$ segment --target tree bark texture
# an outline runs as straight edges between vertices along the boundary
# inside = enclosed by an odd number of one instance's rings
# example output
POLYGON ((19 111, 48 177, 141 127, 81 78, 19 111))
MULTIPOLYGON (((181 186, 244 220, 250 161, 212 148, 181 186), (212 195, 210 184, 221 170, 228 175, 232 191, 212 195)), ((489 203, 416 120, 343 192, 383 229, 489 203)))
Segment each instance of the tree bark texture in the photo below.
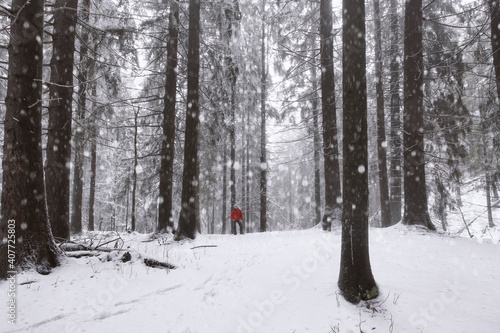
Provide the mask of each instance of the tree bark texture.
POLYGON ((422 24, 422 0, 410 0, 406 2, 405 13, 404 67, 404 95, 403 136, 404 182, 404 207, 403 224, 408 225, 421 225, 433 230, 435 229, 429 217, 428 210, 425 169, 424 142, 423 77, 422 24))
MULTIPOLYGON (((489 0, 490 11, 491 15, 490 26, 491 24, 491 40, 493 60, 493 64, 495 72, 495 79, 497 92, 497 96, 500 100, 500 4, 498 0, 489 0)), ((500 108, 498 108, 496 116, 498 120, 496 121, 500 122, 500 108)))
MULTIPOLYGON (((311 70, 313 97, 311 103, 312 107, 313 129, 313 144, 314 150, 313 154, 314 158, 314 191, 315 213, 315 219, 313 222, 313 226, 314 226, 321 221, 321 211, 322 207, 321 200, 321 188, 320 165, 321 144, 319 128, 319 106, 318 99, 319 101, 317 82, 317 77, 316 73, 317 69, 317 64, 314 52, 314 50, 311 58, 313 62, 311 70)), ((316 47, 315 42, 313 48, 314 49, 316 47)))
POLYGON ((368 225, 368 150, 367 121, 366 68, 365 13, 364 0, 343 0, 343 7, 343 171, 343 189, 341 263, 338 285, 345 299, 353 303, 378 297, 378 288, 372 274, 369 256, 368 225))
POLYGON ((91 167, 89 201, 89 214, 88 231, 94 231, 95 227, 95 198, 96 190, 97 156, 97 137, 98 131, 96 122, 95 118, 92 125, 91 152, 91 167))
POLYGON ((322 223, 324 230, 330 230, 332 222, 340 220, 341 212, 341 184, 340 175, 338 139, 335 99, 335 87, 334 78, 333 55, 332 14, 332 4, 331 0, 321 0, 320 8, 321 68, 322 113, 323 119, 324 170, 325 178, 325 210, 322 223))
POLYGON ((179 240, 185 238, 195 239, 196 231, 199 226, 199 167, 198 154, 199 120, 200 113, 199 104, 199 44, 200 22, 200 0, 190 0, 189 9, 189 31, 188 54, 187 101, 185 143, 184 152, 184 161, 182 187, 181 202, 181 209, 176 239, 179 240))
POLYGON ((164 104, 163 117, 163 131, 162 150, 159 191, 159 206, 158 231, 163 232, 168 228, 174 229, 172 200, 173 190, 174 156, 175 152, 175 127, 176 105, 177 72, 178 60, 178 36, 179 6, 176 1, 172 1, 170 6, 169 27, 169 38, 167 44, 167 57, 164 104))
POLYGON ((135 111, 134 124, 134 139, 133 143, 134 147, 134 153, 132 181, 132 188, 131 211, 131 231, 136 231, 136 201, 137 179, 138 157, 137 143, 138 139, 137 140, 138 134, 138 123, 139 109, 135 111))
POLYGON ((70 176, 72 120, 73 82, 73 73, 78 0, 56 0, 54 5, 53 26, 53 51, 50 64, 51 72, 49 90, 49 114, 48 133, 45 170, 48 212, 53 236, 69 240, 70 234, 69 222, 70 218, 70 176))
POLYGON ((42 114, 42 84, 44 0, 34 0, 27 2, 23 0, 13 0, 11 9, 17 15, 11 19, 10 42, 8 47, 9 59, 8 84, 5 102, 6 106, 4 129, 4 141, 2 166, 3 170, 0 229, 2 238, 9 241, 0 243, 0 278, 5 278, 8 271, 36 268, 39 273, 46 274, 57 265, 59 251, 54 242, 48 217, 44 184, 44 174, 42 158, 41 118, 42 114), (8 260, 9 249, 15 249, 15 262, 8 260))
POLYGON ((378 164, 379 194, 380 192, 381 222, 381 227, 387 227, 392 225, 391 218, 389 190, 387 171, 387 144, 385 130, 384 96, 383 85, 383 71, 382 48, 380 5, 379 0, 373 0, 375 23, 375 46, 376 80, 376 91, 377 127, 377 142, 378 164))
MULTIPOLYGON (((90 135, 91 143, 91 160, 90 162, 91 166, 90 183, 89 198, 89 202, 88 231, 94 231, 95 227, 95 196, 96 192, 97 160, 97 145, 98 133, 97 116, 95 112, 93 113, 91 124, 91 131, 90 135)), ((92 95, 94 98, 94 109, 96 109, 96 105, 97 89, 95 81, 92 85, 92 95)))
POLYGON ((401 221, 402 195, 402 154, 401 125, 400 96, 399 91, 400 87, 399 44, 399 32, 398 13, 397 9, 398 5, 398 0, 391 0, 390 5, 390 15, 391 21, 390 28, 391 32, 390 59, 390 92, 391 96, 390 103, 390 157, 390 178, 391 224, 395 224, 401 221))
MULTIPOLYGON (((82 41, 80 45, 80 66, 78 76, 78 88, 79 86, 78 96, 77 113, 75 118, 74 149, 74 162, 72 195, 72 213, 70 225, 71 233, 75 234, 82 232, 82 223, 83 181, 83 174, 84 154, 85 142, 84 138, 85 134, 85 129, 84 125, 87 99, 87 90, 91 61, 88 56, 88 47, 90 39, 89 33, 86 27, 82 26, 81 33, 81 37, 82 41)), ((82 4, 80 12, 81 17, 80 19, 84 24, 88 24, 90 19, 90 0, 82 0, 82 4)))

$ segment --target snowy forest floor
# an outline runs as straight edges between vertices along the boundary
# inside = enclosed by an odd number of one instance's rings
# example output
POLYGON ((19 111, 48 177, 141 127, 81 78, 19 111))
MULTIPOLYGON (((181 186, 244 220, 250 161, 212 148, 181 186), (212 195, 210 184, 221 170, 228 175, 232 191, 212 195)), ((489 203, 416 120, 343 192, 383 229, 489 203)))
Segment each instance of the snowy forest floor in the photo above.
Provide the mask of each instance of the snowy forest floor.
MULTIPOLYGON (((385 229, 371 228, 370 233, 370 254, 373 273, 380 290, 380 297, 354 306, 343 299, 337 288, 341 239, 339 230, 328 233, 316 228, 308 230, 260 233, 241 235, 198 235, 196 240, 176 243, 166 238, 151 240, 151 235, 133 233, 120 235, 124 242, 121 246, 132 254, 130 262, 121 262, 124 251, 103 253, 96 257, 68 258, 47 277, 28 271, 17 276, 17 326, 8 325, 6 315, 0 322, 0 332, 201 332, 205 333, 264 332, 288 333, 297 332, 327 333, 338 332, 485 332, 500 332, 500 227, 486 230, 485 217, 480 207, 476 212, 463 208, 468 221, 482 214, 470 227, 475 238, 469 238, 466 231, 460 237, 455 234, 464 225, 461 216, 450 214, 450 233, 432 232, 400 225, 385 229), (177 269, 148 268, 142 261, 147 257, 177 265, 177 269)), ((91 237, 112 240, 117 233, 87 233, 79 238, 91 237)), ((8 282, 1 281, 0 295, 7 295, 8 282)), ((499 208, 493 212, 498 226, 499 208)))

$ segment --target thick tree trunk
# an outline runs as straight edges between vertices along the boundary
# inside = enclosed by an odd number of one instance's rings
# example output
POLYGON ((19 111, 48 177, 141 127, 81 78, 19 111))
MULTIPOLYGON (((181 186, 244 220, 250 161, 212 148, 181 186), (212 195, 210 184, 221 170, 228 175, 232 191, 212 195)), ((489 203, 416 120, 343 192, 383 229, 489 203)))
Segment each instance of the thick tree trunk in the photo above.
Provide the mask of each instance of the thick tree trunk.
POLYGON ((75 31, 78 0, 57 0, 54 5, 54 13, 53 52, 51 62, 51 73, 49 89, 49 118, 45 173, 46 177, 47 205, 52 232, 54 237, 70 239, 70 180, 72 108, 73 94, 73 74, 75 43, 75 31))
POLYGON ((380 7, 379 0, 374 0, 373 3, 374 7, 375 25, 375 50, 376 74, 377 116, 377 142, 378 164, 378 172, 381 214, 381 227, 387 227, 392 225, 391 217, 388 179, 387 174, 387 144, 385 130, 384 98, 383 83, 383 71, 382 48, 380 13, 380 7))
MULTIPOLYGON (((260 177, 260 232, 265 232, 267 229, 267 174, 268 168, 267 164, 266 137, 266 112, 267 78, 266 64, 265 31, 265 20, 263 18, 261 28, 261 147, 260 170, 261 170, 260 177)), ((265 2, 261 5, 265 8, 265 2)))
POLYGON ((331 230, 332 222, 340 220, 341 212, 341 187, 338 144, 338 140, 335 99, 335 91, 333 57, 332 13, 332 4, 331 0, 321 0, 320 9, 321 63, 321 80, 322 102, 323 129, 324 162, 325 184, 325 210, 322 223, 324 230, 331 230))
POLYGON ((170 6, 169 27, 169 38, 167 44, 167 56, 163 121, 163 133, 159 191, 159 204, 158 231, 163 232, 168 228, 174 229, 172 197, 173 193, 173 181, 175 145, 175 126, 176 104, 177 71, 178 61, 177 53, 178 49, 178 33, 179 7, 177 1, 172 1, 170 6))
POLYGON ((343 0, 343 131, 343 189, 341 264, 338 285, 345 299, 353 303, 378 297, 378 289, 372 274, 369 256, 368 225, 368 150, 367 121, 365 18, 365 6, 363 0, 343 0))
POLYGON ((390 178, 391 224, 395 224, 401 221, 402 195, 402 153, 400 109, 399 80, 400 76, 399 34, 398 13, 397 9, 398 5, 398 0, 391 0, 390 5, 390 13, 391 23, 390 27, 391 33, 390 58, 390 91, 391 95, 390 108, 391 119, 390 124, 390 178))
MULTIPOLYGON (((80 65, 78 77, 78 87, 79 85, 77 112, 75 119, 74 148, 74 161, 72 195, 72 213, 70 227, 72 234, 80 233, 82 230, 82 219, 83 185, 84 187, 83 178, 84 150, 85 144, 85 130, 84 123, 86 110, 87 96, 87 90, 91 61, 88 57, 89 33, 86 27, 82 27, 81 37, 82 41, 80 47, 80 65)), ((85 24, 88 24, 90 15, 90 0, 82 0, 82 7, 80 11, 81 16, 80 20, 85 24)))
POLYGON ((184 238, 194 239, 196 235, 196 231, 199 227, 199 168, 198 153, 199 119, 200 115, 199 102, 199 44, 200 22, 200 0, 190 0, 189 9, 189 31, 188 54, 187 100, 186 123, 184 155, 184 162, 181 199, 181 209, 178 227, 175 239, 180 240, 184 238))
POLYGON ((430 229, 435 230, 428 213, 425 168, 424 143, 423 76, 422 25, 422 0, 408 0, 406 4, 405 12, 404 71, 404 96, 403 141, 404 149, 403 153, 404 163, 404 209, 403 224, 408 225, 421 225, 430 229))
POLYGON ((12 20, 10 29, 8 85, 6 99, 6 110, 4 126, 4 141, 2 166, 3 170, 1 205, 0 236, 6 241, 0 243, 0 278, 7 278, 7 272, 32 268, 43 274, 49 273, 51 268, 57 266, 59 250, 54 242, 47 213, 41 143, 42 84, 43 44, 44 0, 33 0, 29 2, 22 0, 13 0, 11 9, 16 15, 12 20), (10 257, 15 253, 15 259, 10 257))

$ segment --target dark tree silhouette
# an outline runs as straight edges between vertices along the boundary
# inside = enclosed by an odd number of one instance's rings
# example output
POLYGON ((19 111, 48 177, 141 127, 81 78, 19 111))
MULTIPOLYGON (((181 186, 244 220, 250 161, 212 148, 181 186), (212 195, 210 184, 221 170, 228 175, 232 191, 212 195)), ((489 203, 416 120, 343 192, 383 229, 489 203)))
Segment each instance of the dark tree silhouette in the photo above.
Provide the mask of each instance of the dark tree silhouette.
POLYGON ((433 230, 435 229, 430 219, 428 211, 425 169, 424 144, 423 90, 423 61, 422 38, 422 0, 410 0, 406 2, 405 13, 404 67, 404 95, 403 134, 404 184, 404 208, 403 223, 407 225, 421 225, 433 230))
POLYGON ((368 227, 368 155, 367 116, 366 71, 365 11, 364 0, 343 0, 343 7, 343 171, 343 189, 341 264, 338 285, 345 299, 353 303, 378 297, 378 288, 372 274, 369 256, 368 227))
POLYGON ((174 228, 172 209, 173 179, 173 174, 174 170, 173 166, 175 150, 175 126, 176 104, 177 70, 178 29, 179 17, 179 6, 176 1, 172 1, 170 5, 169 24, 169 36, 167 44, 167 57, 164 104, 163 117, 163 129, 162 152, 160 175, 159 194, 160 199, 159 202, 158 231, 165 231, 168 227, 172 229, 174 228))
POLYGON ((188 53, 187 101, 186 122, 183 172, 181 202, 181 210, 179 219, 178 228, 175 239, 180 240, 184 238, 195 239, 197 228, 199 228, 199 175, 198 144, 200 115, 199 102, 199 44, 200 22, 200 0, 190 0, 189 9, 189 30, 188 53))
POLYGON ((341 190, 340 169, 338 155, 338 137, 336 119, 335 90, 333 60, 332 8, 332 4, 331 0, 321 0, 320 8, 321 68, 322 111, 323 121, 324 168, 325 188, 325 210, 322 223, 324 230, 330 230, 332 222, 340 219, 341 205, 339 198, 341 197, 341 190))
POLYGON ((44 0, 33 0, 29 2, 22 0, 12 0, 12 12, 17 14, 11 19, 10 41, 8 49, 9 57, 8 85, 7 89, 3 157, 2 165, 3 171, 0 230, 2 238, 10 241, 0 243, 0 277, 5 278, 8 271, 19 270, 35 267, 39 273, 45 274, 58 264, 58 249, 53 240, 47 213, 42 156, 41 121, 42 109, 42 85, 44 0), (15 262, 8 260, 9 249, 15 249, 15 262), (15 229, 15 233, 8 232, 15 229))
MULTIPOLYGON (((500 98, 500 5, 498 0, 488 0, 490 11, 491 42, 492 48, 493 62, 495 73, 495 78, 498 98, 500 98)), ((497 111, 497 118, 500 118, 500 107, 497 111)))
POLYGON ((379 191, 380 195, 381 221, 381 226, 386 227, 391 226, 391 208, 389 194, 389 189, 387 173, 387 144, 385 130, 384 98, 383 83, 383 70, 382 47, 381 27, 380 6, 379 0, 373 0, 375 23, 375 52, 376 74, 376 93, 377 125, 377 142, 378 164, 379 191))
POLYGON ((239 70, 237 64, 233 61, 232 41, 233 33, 238 21, 241 19, 241 14, 239 11, 239 5, 237 0, 233 0, 233 4, 228 5, 226 9, 225 8, 226 24, 224 30, 224 35, 227 48, 227 54, 225 55, 226 69, 226 80, 230 86, 230 124, 229 128, 230 142, 230 154, 231 162, 230 175, 231 209, 236 202, 236 170, 235 166, 236 160, 236 137, 235 133, 236 129, 236 84, 239 70))
MULTIPOLYGON (((268 169, 267 162, 266 139, 266 109, 267 79, 266 60, 265 27, 265 16, 263 16, 261 27, 261 137, 260 139, 261 147, 260 170, 261 168, 260 181, 260 232, 265 232, 267 228, 267 175, 268 169)), ((265 15, 265 1, 262 2, 262 15, 265 15)))
POLYGON ((73 78, 75 39, 78 0, 57 0, 54 5, 53 53, 50 65, 51 66, 49 112, 48 134, 46 154, 46 165, 45 169, 46 177, 47 205, 53 236, 69 240, 70 234, 69 222, 70 216, 70 175, 72 122, 73 78))
POLYGON ((319 124, 319 98, 318 93, 317 70, 317 64, 315 52, 316 46, 314 42, 311 59, 312 63, 310 68, 312 81, 312 86, 313 96, 311 101, 313 126, 313 141, 314 151, 313 155, 314 161, 314 186, 315 218, 313 222, 313 226, 320 222, 322 217, 321 214, 322 207, 321 202, 321 177, 320 173, 321 163, 321 149, 322 151, 319 124))

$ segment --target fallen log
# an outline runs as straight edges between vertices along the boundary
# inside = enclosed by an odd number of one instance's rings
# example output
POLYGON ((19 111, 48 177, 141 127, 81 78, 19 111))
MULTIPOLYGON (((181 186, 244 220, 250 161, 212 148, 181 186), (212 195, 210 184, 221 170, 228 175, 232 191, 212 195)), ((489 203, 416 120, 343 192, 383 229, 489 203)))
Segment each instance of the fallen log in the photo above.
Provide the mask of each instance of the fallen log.
POLYGON ((170 269, 176 269, 177 267, 169 263, 163 262, 161 262, 155 259, 149 258, 145 258, 143 261, 145 265, 151 267, 155 268, 158 267, 170 269))

